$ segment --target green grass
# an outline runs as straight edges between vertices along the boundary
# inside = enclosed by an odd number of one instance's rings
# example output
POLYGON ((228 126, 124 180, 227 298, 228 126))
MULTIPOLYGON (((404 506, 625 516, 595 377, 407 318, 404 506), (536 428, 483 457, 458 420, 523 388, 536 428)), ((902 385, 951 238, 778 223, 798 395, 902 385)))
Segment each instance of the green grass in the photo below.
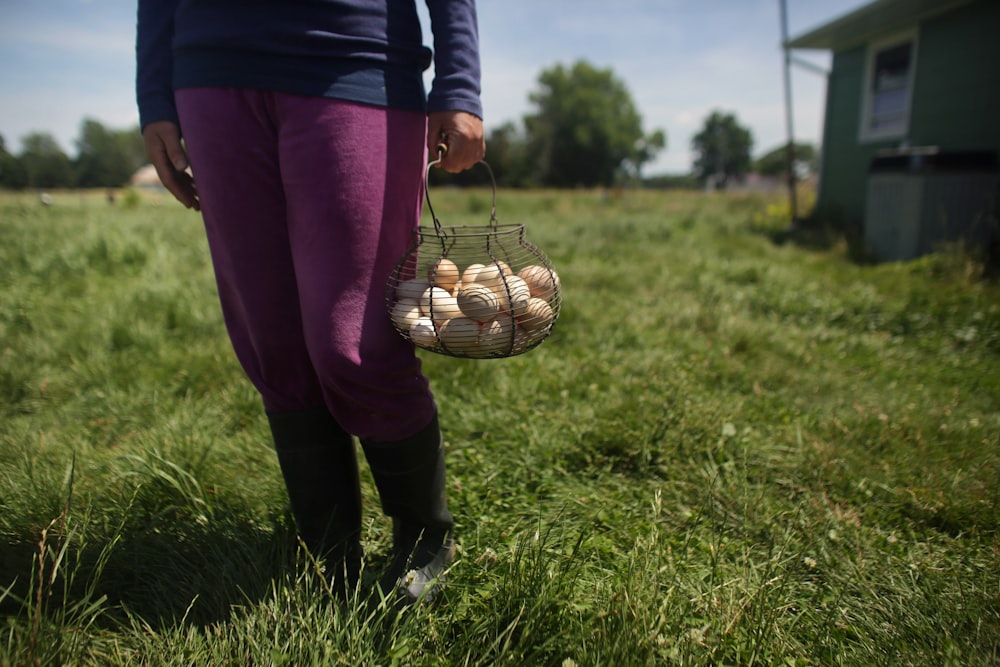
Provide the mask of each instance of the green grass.
MULTIPOLYGON (((535 351, 507 360, 475 361, 421 353, 438 399, 448 452, 450 498, 459 526, 459 557, 442 600, 395 616, 359 603, 331 602, 312 563, 295 553, 284 493, 257 398, 235 363, 222 325, 200 220, 164 198, 127 198, 111 207, 99 195, 59 194, 48 208, 29 195, 0 195, 0 665, 77 665, 718 665, 992 665, 1000 660, 1000 285, 981 278, 975 261, 955 248, 909 263, 858 265, 843 242, 824 248, 773 242, 768 232, 781 227, 764 198, 636 191, 610 200, 592 192, 500 192, 500 222, 522 222, 563 278, 563 311, 553 335, 535 351)), ((435 209, 444 225, 484 223, 483 192, 435 192, 435 209)), ((392 537, 364 469, 365 545, 372 568, 384 561, 392 537)))

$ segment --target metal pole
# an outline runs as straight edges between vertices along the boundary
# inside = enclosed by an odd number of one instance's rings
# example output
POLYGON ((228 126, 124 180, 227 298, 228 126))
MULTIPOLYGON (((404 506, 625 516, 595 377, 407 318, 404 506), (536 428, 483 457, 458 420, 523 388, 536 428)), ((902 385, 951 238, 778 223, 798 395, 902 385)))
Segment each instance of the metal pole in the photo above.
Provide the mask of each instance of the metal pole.
POLYGON ((786 152, 787 176, 791 217, 791 223, 795 225, 798 221, 795 164, 795 152, 790 69, 791 63, 790 50, 788 46, 788 28, 786 0, 779 0, 781 24, 782 47, 784 55, 784 88, 786 123, 787 139, 786 152))

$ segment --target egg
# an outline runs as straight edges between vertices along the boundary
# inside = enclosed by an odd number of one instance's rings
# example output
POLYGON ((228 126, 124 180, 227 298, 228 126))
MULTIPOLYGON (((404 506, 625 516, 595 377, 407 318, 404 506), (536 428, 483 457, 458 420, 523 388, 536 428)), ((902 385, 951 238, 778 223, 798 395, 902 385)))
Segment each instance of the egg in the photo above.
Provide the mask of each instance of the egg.
POLYGON ((480 263, 473 263, 468 266, 461 275, 461 282, 466 283, 475 283, 479 271, 484 268, 484 265, 480 263))
POLYGON ((536 265, 531 265, 522 269, 517 275, 527 283, 532 297, 541 298, 547 302, 551 303, 557 292, 559 284, 558 277, 555 272, 542 266, 536 265))
POLYGON ((396 286, 395 293, 397 300, 409 299, 419 301, 422 295, 430 285, 425 281, 421 279, 410 279, 400 283, 396 286))
POLYGON ((476 347, 479 335, 480 325, 478 321, 465 317, 457 317, 443 322, 438 329, 438 335, 441 342, 447 351, 464 354, 469 350, 476 347))
POLYGON ((421 317, 421 312, 418 301, 414 299, 399 299, 393 306, 390 312, 390 317, 394 325, 401 331, 409 331, 415 321, 421 317))
POLYGON ((514 342, 514 321, 509 315, 501 314, 495 319, 484 324, 480 330, 477 349, 484 357, 496 353, 510 353, 514 342))
POLYGON ((428 268, 428 280, 431 285, 441 288, 447 291, 451 292, 458 281, 460 276, 458 267, 453 261, 445 257, 441 257, 428 268))
POLYGON ((409 331, 410 338, 418 346, 431 349, 437 347, 438 343, 438 338, 436 328, 432 320, 428 317, 419 317, 412 325, 409 331))
POLYGON ((434 322, 438 323, 451 318, 460 316, 461 312, 458 306, 456 298, 442 288, 436 287, 428 287, 421 296, 419 303, 421 311, 423 315, 431 318, 434 322))
POLYGON ((501 310, 509 312, 515 316, 521 315, 527 307, 528 302, 531 297, 530 289, 523 279, 515 275, 505 276, 500 286, 495 290, 501 310))
POLYGON ((492 289, 478 283, 464 284, 457 296, 458 307, 465 316, 478 321, 487 321, 496 316, 499 310, 499 301, 492 289))
POLYGON ((494 264, 490 264, 485 266, 478 271, 474 282, 485 286, 494 291, 501 286, 503 277, 502 268, 494 264))
POLYGON ((533 297, 529 301, 525 310, 522 315, 517 318, 518 324, 529 332, 544 330, 552 324, 554 317, 554 313, 551 307, 545 300, 539 298, 533 297))

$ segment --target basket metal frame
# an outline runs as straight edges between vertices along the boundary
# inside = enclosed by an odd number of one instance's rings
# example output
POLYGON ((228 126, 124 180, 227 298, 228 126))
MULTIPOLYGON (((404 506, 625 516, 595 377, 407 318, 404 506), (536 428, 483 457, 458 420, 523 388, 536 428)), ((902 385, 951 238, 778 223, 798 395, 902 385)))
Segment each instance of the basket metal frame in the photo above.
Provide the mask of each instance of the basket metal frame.
MULTIPOLYGON (((517 326, 511 328, 510 340, 502 349, 483 355, 466 353, 449 349, 441 339, 435 347, 419 346, 419 348, 453 357, 483 359, 504 358, 524 353, 536 347, 551 334, 559 314, 561 299, 559 293, 557 277, 548 259, 539 249, 527 240, 524 224, 499 224, 497 216, 497 186, 492 168, 484 160, 477 163, 487 169, 492 187, 491 207, 488 224, 476 226, 448 226, 442 225, 435 212, 430 195, 429 175, 432 168, 441 162, 445 150, 439 150, 438 158, 428 163, 424 176, 424 191, 426 204, 433 222, 433 227, 419 226, 413 230, 413 245, 394 267, 386 287, 386 308, 391 309, 395 302, 395 289, 401 282, 401 276, 417 278, 418 261, 411 262, 412 258, 419 256, 420 249, 432 244, 440 246, 440 257, 448 257, 458 243, 475 239, 481 244, 491 263, 498 267, 516 255, 512 248, 519 249, 531 255, 536 262, 550 273, 556 291, 551 304, 554 317, 545 334, 524 347, 515 350, 517 326), (407 275, 403 268, 412 268, 413 276, 407 275)), ((410 336, 394 325, 400 334, 411 340, 410 336)), ((505 284, 509 299, 511 289, 505 284)), ((433 320, 433 301, 430 307, 433 320)))

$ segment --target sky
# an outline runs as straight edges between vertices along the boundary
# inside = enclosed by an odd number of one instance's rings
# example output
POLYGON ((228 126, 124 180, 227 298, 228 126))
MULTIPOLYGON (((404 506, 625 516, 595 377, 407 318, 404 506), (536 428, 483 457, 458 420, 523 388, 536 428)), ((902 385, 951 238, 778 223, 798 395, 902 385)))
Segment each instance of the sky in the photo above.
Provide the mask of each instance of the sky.
MULTIPOLYGON (((624 84, 642 118, 644 131, 664 130, 668 148, 643 170, 645 174, 690 172, 692 162, 691 140, 713 110, 729 112, 754 135, 754 157, 783 144, 787 138, 781 42, 780 0, 478 0, 484 115, 487 132, 507 121, 520 125, 522 117, 534 110, 528 98, 543 70, 584 60, 598 69, 608 69, 624 84)), ((20 153, 22 137, 32 132, 48 132, 72 157, 83 119, 91 118, 112 129, 129 129, 139 122, 134 100, 135 1, 119 0, 0 0, 0 134, 11 152, 20 153)), ((792 118, 795 140, 820 143, 826 79, 807 67, 791 66, 792 118)), ((864 5, 870 0, 787 0, 789 37, 794 37, 864 5)), ((796 52, 796 57, 828 70, 829 52, 796 52)))

